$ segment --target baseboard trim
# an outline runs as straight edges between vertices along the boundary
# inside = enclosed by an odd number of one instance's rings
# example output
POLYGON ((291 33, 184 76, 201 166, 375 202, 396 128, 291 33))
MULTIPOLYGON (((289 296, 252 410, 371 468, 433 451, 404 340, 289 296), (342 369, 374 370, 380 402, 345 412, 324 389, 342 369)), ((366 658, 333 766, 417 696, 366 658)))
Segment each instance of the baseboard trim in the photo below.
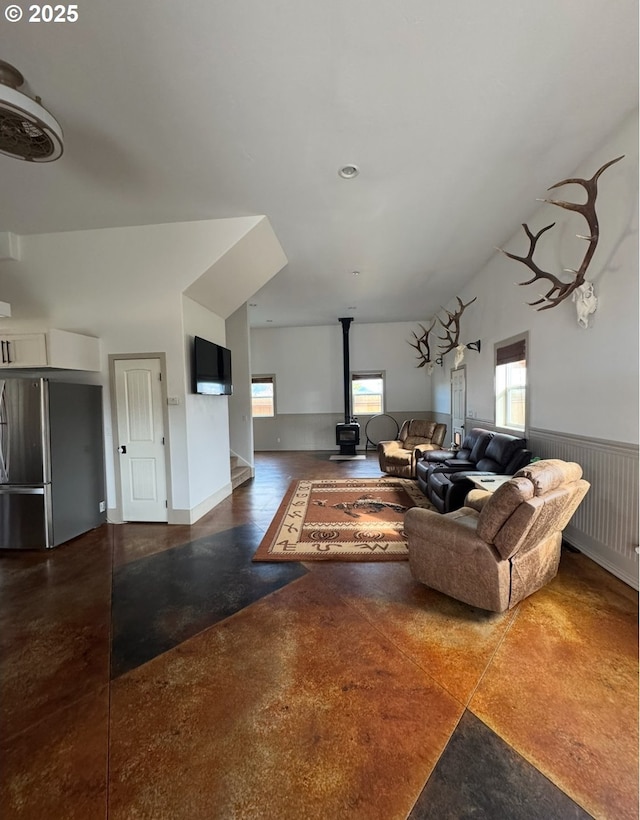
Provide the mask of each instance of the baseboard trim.
POLYGON ((118 508, 107 508, 107 523, 119 525, 125 523, 118 508))
POLYGON ((611 561, 610 550, 605 554, 601 545, 576 528, 569 524, 563 533, 563 539, 582 553, 616 577, 636 590, 639 590, 638 563, 634 560, 615 554, 615 561, 611 561))
POLYGON ((192 525, 220 503, 231 494, 232 490, 231 483, 227 483, 224 487, 201 502, 191 509, 175 509, 169 510, 168 520, 168 524, 192 525))

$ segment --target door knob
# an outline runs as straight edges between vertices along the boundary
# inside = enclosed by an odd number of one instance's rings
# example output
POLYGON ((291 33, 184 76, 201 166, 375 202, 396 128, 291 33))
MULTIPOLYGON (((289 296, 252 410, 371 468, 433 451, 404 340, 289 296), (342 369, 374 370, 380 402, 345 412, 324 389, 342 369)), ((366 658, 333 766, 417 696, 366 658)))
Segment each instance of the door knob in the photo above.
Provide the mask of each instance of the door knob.
POLYGON ((126 446, 124 445, 118 447, 118 452, 122 454, 126 454, 126 446))

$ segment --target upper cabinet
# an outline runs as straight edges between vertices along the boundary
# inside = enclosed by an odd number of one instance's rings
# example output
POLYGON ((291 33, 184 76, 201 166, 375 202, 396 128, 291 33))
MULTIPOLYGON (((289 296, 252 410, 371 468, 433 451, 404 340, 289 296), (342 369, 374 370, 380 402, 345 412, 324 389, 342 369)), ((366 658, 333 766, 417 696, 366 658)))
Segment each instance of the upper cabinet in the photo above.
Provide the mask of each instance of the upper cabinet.
POLYGON ((93 371, 100 371, 100 356, 99 339, 66 331, 52 329, 42 333, 22 333, 0 332, 0 369, 15 368, 54 368, 93 371))

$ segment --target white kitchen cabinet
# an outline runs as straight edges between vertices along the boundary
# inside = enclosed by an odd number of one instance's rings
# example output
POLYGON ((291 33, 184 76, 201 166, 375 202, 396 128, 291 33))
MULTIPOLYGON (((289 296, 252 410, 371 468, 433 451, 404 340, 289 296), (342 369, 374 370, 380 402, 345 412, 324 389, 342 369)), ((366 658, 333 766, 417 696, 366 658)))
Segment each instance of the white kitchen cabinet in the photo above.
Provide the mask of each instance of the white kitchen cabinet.
POLYGON ((46 365, 46 335, 42 333, 33 333, 31 334, 1 334, 0 339, 0 362, 3 367, 28 367, 46 365))
POLYGON ((0 370, 5 369, 53 368, 92 371, 100 371, 100 354, 99 339, 71 332, 53 329, 44 332, 30 333, 22 333, 0 332, 0 370))

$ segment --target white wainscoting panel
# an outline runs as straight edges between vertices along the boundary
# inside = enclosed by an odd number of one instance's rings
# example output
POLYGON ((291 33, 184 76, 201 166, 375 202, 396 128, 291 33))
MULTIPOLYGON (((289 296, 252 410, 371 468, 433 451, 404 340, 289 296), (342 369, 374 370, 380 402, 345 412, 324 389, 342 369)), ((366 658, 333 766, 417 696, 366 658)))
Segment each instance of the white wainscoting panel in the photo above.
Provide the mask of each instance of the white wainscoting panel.
POLYGON ((536 456, 543 458, 557 458, 578 463, 582 466, 584 478, 592 484, 590 490, 563 533, 567 541, 625 582, 638 589, 638 556, 635 549, 638 544, 638 513, 639 493, 638 470, 638 446, 576 436, 538 429, 529 429, 528 446, 536 456))

